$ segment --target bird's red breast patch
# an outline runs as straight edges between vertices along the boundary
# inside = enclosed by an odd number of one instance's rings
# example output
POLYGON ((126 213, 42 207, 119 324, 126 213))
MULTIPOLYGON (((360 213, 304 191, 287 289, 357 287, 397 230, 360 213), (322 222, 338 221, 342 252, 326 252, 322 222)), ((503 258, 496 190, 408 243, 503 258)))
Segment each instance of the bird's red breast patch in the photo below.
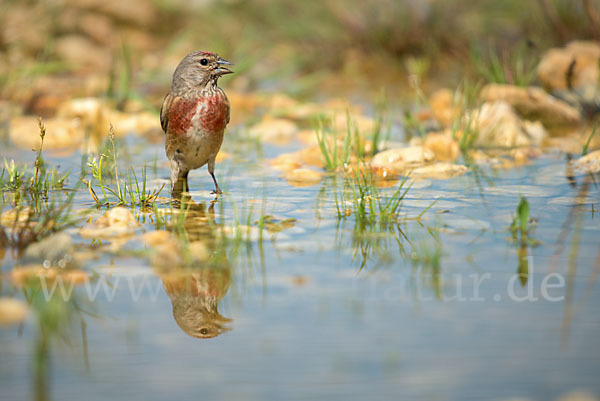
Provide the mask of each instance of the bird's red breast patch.
POLYGON ((224 96, 219 94, 205 98, 204 103, 204 107, 201 113, 200 121, 203 129, 208 132, 222 132, 225 128, 229 120, 229 104, 227 100, 224 96))
POLYGON ((198 102, 197 100, 191 100, 179 98, 175 98, 170 106, 168 114, 168 127, 169 131, 175 134, 183 134, 188 131, 192 124, 192 119, 196 113, 198 102))

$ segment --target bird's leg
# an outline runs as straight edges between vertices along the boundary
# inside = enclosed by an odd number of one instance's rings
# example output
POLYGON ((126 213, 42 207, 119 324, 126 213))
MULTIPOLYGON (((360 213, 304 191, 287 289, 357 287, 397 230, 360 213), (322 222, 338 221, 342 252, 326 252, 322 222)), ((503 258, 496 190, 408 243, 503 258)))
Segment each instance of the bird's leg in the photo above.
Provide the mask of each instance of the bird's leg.
POLYGON ((188 183, 188 179, 187 181, 189 171, 182 169, 180 165, 175 161, 171 161, 171 167, 172 197, 180 197, 182 192, 189 190, 188 183))
POLYGON ((187 170, 182 176, 181 178, 183 190, 185 192, 189 192, 188 179, 189 170, 188 172, 187 170))
POLYGON ((217 182, 216 178, 214 174, 215 162, 215 156, 208 161, 208 169, 209 173, 211 176, 215 185, 215 190, 210 193, 214 194, 218 195, 223 193, 222 192, 217 182))
POLYGON ((210 172, 210 174, 215 184, 215 190, 214 190, 210 193, 214 194, 218 194, 216 195, 222 194, 222 192, 218 185, 218 184, 213 172, 210 172))

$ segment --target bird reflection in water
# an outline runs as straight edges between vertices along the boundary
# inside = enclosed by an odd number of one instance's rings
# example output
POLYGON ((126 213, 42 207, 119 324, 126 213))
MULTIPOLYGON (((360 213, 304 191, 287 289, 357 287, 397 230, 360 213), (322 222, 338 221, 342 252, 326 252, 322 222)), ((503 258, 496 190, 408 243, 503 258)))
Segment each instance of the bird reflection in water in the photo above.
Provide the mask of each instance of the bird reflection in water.
POLYGON ((191 247, 198 245, 202 248, 206 257, 198 259, 193 258, 181 266, 175 267, 163 258, 160 275, 165 289, 172 303, 174 319, 182 330, 187 334, 196 338, 213 338, 230 329, 229 325, 232 320, 221 315, 218 309, 218 304, 228 291, 231 280, 231 269, 223 249, 219 249, 218 240, 215 232, 214 215, 214 202, 208 209, 208 214, 204 204, 197 204, 187 197, 185 205, 190 209, 184 223, 184 229, 191 247))

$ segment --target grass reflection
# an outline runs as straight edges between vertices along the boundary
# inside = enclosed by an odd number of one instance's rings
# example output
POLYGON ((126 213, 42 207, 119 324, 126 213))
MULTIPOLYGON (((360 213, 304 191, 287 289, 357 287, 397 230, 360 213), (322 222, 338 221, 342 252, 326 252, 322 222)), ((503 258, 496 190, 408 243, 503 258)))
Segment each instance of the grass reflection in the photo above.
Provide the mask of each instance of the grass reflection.
POLYGON ((23 295, 33 312, 33 323, 36 333, 33 341, 32 376, 32 387, 34 391, 33 398, 38 401, 49 400, 51 392, 50 385, 50 367, 53 348, 57 347, 59 342, 72 346, 72 340, 76 338, 76 333, 80 330, 83 362, 88 370, 90 365, 87 346, 87 329, 86 318, 99 316, 90 303, 80 294, 76 288, 66 298, 62 292, 56 291, 47 292, 47 288, 52 286, 55 277, 46 277, 39 275, 30 278, 21 284, 21 288, 23 295))

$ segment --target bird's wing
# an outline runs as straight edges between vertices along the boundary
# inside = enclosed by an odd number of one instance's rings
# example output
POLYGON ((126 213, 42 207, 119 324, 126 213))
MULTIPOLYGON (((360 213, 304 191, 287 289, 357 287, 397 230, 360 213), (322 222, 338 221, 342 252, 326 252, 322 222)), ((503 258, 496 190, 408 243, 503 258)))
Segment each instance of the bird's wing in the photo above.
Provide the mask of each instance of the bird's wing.
POLYGON ((226 125, 229 124, 230 120, 230 103, 228 98, 224 98, 226 99, 227 108, 226 125))
POLYGON ((167 94, 163 102, 160 113, 160 118, 161 126, 162 128, 165 133, 167 132, 168 124, 168 119, 169 111, 173 102, 174 97, 170 94, 167 94))

